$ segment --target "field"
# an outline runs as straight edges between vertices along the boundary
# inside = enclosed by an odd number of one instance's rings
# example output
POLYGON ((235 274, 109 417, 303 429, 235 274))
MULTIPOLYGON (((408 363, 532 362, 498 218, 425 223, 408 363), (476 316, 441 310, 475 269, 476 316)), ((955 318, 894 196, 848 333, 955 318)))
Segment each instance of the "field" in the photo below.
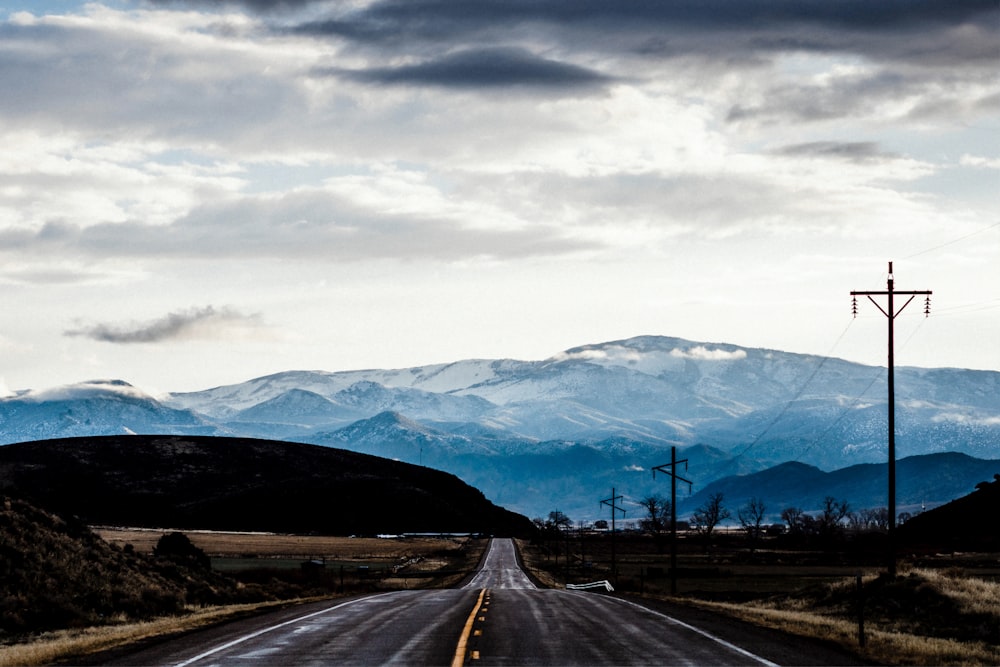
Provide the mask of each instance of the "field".
POLYGON ((716 539, 710 546, 690 536, 679 541, 677 560, 676 595, 671 594, 670 551, 648 537, 619 535, 615 545, 614 569, 609 535, 594 534, 521 545, 525 562, 535 575, 551 586, 609 579, 620 593, 713 610, 768 627, 840 644, 878 665, 1000 665, 1000 553, 937 554, 900 560, 897 578, 886 578, 882 552, 841 544, 822 549, 786 549, 780 541, 761 542, 752 552, 740 538, 716 539))
MULTIPOLYGON (((195 545, 214 558, 238 558, 242 557, 299 559, 326 558, 333 560, 348 560, 390 562, 404 557, 425 556, 446 548, 467 543, 468 537, 419 537, 393 538, 292 535, 268 533, 240 533, 205 531, 183 531, 195 545)), ((108 542, 120 545, 131 544, 139 553, 150 553, 162 535, 172 531, 151 529, 96 528, 95 532, 108 542)))
MULTIPOLYGON (((203 531, 187 531, 189 540, 210 557, 214 569, 248 581, 280 571, 302 570, 304 562, 321 569, 331 589, 345 590, 345 585, 364 588, 405 588, 446 585, 464 576, 475 568, 486 542, 465 536, 415 537, 351 537, 203 531)), ((129 544, 139 553, 151 553, 165 530, 110 528, 98 528, 94 531, 108 542, 122 546, 129 544)))

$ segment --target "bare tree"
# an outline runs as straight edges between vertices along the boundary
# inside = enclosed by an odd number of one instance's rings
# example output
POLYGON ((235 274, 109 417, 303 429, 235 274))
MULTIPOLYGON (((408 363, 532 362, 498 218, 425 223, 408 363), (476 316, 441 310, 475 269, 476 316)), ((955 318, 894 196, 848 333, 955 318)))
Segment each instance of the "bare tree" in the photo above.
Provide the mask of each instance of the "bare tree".
POLYGON ((660 495, 653 495, 645 497, 639 501, 646 512, 646 516, 640 521, 640 527, 645 530, 654 534, 658 534, 669 527, 671 516, 671 506, 670 501, 660 495))
POLYGON ((732 513, 723 506, 724 495, 720 492, 711 495, 707 501, 693 513, 692 520, 695 530, 705 537, 706 549, 714 529, 720 522, 730 517, 732 513))
POLYGON ((887 529, 888 525, 888 511, 886 507, 860 509, 858 512, 853 512, 848 515, 848 519, 851 526, 855 531, 883 531, 887 529))
POLYGON ((793 507, 789 507, 781 511, 781 518, 788 526, 789 533, 798 533, 803 532, 803 522, 804 512, 799 508, 793 507))
POLYGON ((738 510, 738 518, 742 528, 746 534, 753 550, 763 531, 763 525, 766 509, 765 503, 759 497, 751 497, 744 506, 738 510))
POLYGON ((640 527, 654 536, 658 549, 663 550, 663 532, 670 528, 671 514, 672 514, 670 501, 660 495, 651 495, 643 498, 639 501, 646 512, 646 516, 640 520, 640 527))
POLYGON ((549 512, 547 519, 535 518, 533 522, 539 531, 539 535, 545 542, 547 556, 549 551, 554 550, 557 565, 562 542, 568 539, 568 532, 572 527, 572 521, 564 512, 557 510, 549 512))
POLYGON ((822 512, 817 518, 818 530, 821 536, 828 537, 833 537, 839 534, 843 527, 843 522, 849 513, 849 506, 846 500, 838 500, 831 496, 827 496, 824 500, 822 512))
POLYGON ((558 532, 562 532, 568 529, 572 526, 572 520, 564 513, 558 510, 550 512, 546 523, 558 532))

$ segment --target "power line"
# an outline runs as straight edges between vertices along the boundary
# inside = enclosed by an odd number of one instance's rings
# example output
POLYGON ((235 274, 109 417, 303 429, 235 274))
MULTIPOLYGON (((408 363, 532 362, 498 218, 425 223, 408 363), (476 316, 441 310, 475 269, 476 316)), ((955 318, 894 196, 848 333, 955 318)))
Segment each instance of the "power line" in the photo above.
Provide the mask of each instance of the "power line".
POLYGON ((954 316, 955 315, 963 315, 970 312, 978 312, 1000 308, 1000 297, 983 301, 957 305, 936 310, 936 315, 954 316))
POLYGON ((880 367, 875 375, 863 391, 855 397, 834 421, 815 438, 812 442, 794 461, 798 462, 816 445, 822 442, 827 434, 841 421, 857 407, 861 400, 874 385, 882 376, 886 369, 880 367))
POLYGON ((909 259, 923 255, 960 242, 967 239, 1000 226, 1000 222, 996 222, 996 223, 954 239, 926 249, 903 258, 904 260, 909 259))
MULTIPOLYGON (((862 399, 887 370, 880 366, 878 370, 866 387, 853 399, 848 404, 838 417, 834 420, 818 435, 809 444, 799 455, 794 461, 799 462, 817 445, 823 442, 828 433, 848 415, 855 409, 862 399)), ((898 348, 904 349, 909 342, 916 334, 924 324, 927 319, 923 319, 918 325, 910 334, 898 348)))
POLYGON ((802 395, 806 389, 822 368, 831 358, 833 351, 848 332, 853 323, 853 318, 837 338, 826 355, 822 356, 819 363, 805 381, 800 387, 792 398, 788 400, 779 412, 751 442, 741 451, 732 457, 730 464, 731 466, 735 465, 736 460, 740 458, 761 441, 761 440, 788 411, 791 407, 802 395))

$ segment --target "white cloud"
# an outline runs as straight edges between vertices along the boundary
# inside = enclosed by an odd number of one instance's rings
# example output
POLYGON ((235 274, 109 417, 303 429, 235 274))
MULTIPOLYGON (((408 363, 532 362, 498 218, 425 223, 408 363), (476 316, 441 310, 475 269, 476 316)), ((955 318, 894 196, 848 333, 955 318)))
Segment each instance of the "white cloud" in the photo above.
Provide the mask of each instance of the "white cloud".
POLYGON ((671 350, 670 354, 674 357, 700 360, 715 361, 722 361, 741 360, 747 357, 746 351, 741 349, 729 351, 717 348, 711 349, 699 345, 684 350, 677 348, 671 350))
POLYGON ((985 157, 966 154, 961 157, 960 162, 961 166, 969 166, 978 168, 995 169, 993 170, 1000 169, 1000 157, 985 157))
POLYGON ((23 395, 23 399, 38 402, 85 399, 90 397, 111 394, 117 394, 128 397, 140 399, 149 398, 149 395, 131 384, 110 380, 92 380, 68 385, 29 391, 23 395))
POLYGON ((995 426, 1000 425, 1000 416, 985 416, 956 413, 943 412, 933 416, 932 421, 936 423, 943 422, 950 422, 962 424, 970 426, 995 426))
POLYGON ((604 360, 608 358, 607 352, 602 349, 585 349, 581 350, 575 350, 562 352, 554 356, 553 360, 558 362, 565 361, 581 360, 585 361, 600 360, 604 360))

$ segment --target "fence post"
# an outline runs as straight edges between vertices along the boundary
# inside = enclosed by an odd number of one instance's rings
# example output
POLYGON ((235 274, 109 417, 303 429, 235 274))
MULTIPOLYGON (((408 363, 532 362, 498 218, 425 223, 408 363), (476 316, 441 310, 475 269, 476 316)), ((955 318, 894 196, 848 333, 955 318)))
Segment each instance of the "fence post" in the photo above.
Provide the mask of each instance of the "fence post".
POLYGON ((864 593, 862 575, 859 571, 856 577, 857 591, 858 638, 859 646, 863 648, 866 646, 866 641, 864 623, 864 593))

